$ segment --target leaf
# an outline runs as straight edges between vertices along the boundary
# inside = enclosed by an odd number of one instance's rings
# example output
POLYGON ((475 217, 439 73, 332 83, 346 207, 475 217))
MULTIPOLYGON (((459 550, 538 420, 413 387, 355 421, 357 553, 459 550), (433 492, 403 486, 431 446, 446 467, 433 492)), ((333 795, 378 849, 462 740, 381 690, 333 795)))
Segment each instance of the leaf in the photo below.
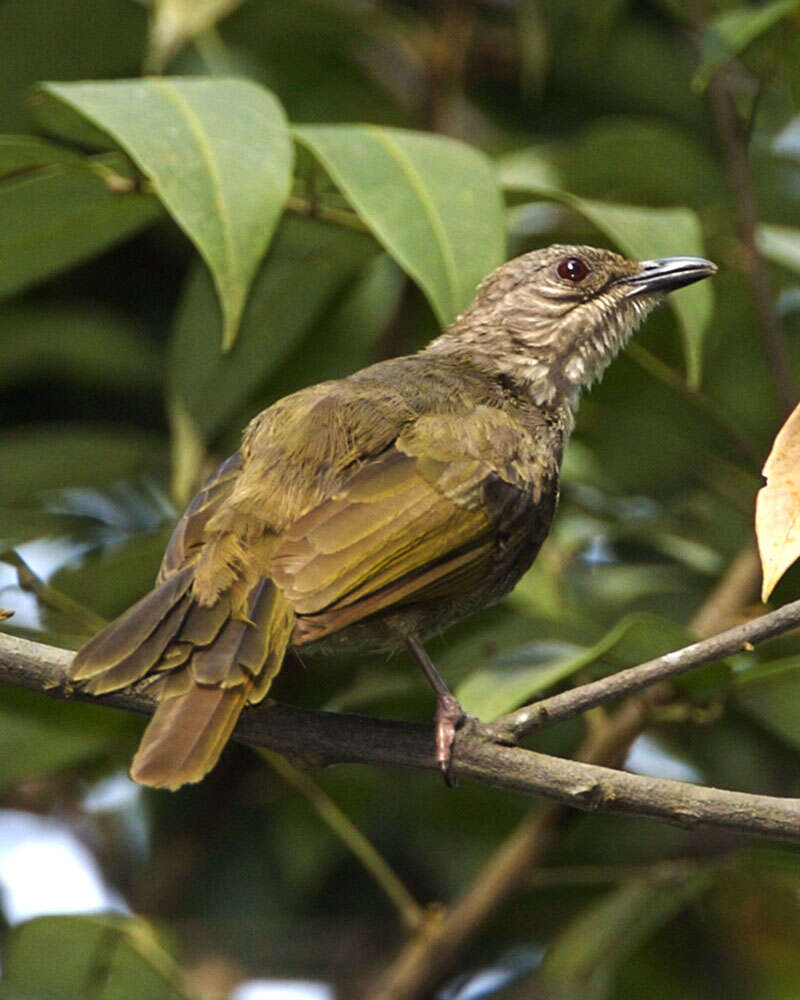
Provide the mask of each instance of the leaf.
MULTIPOLYGON (((650 208, 584 199, 541 182, 546 164, 538 158, 533 159, 529 181, 525 181, 525 160, 509 160, 501 173, 513 190, 523 190, 560 203, 578 212, 607 236, 629 257, 642 260, 672 255, 704 255, 702 232, 696 214, 688 208, 650 208)), ((713 294, 709 282, 701 282, 668 295, 668 301, 676 316, 681 331, 689 385, 694 389, 699 385, 702 365, 702 344, 713 310, 713 294)))
POLYGON ((504 154, 497 162, 498 179, 505 190, 527 192, 534 190, 557 190, 563 187, 563 179, 561 173, 553 163, 553 159, 546 148, 527 147, 504 154))
POLYGON ((99 4, 86 4, 72 0, 4 0, 0 6, 0 133, 31 131, 30 89, 41 79, 79 80, 116 78, 135 75, 139 72, 147 32, 148 12, 144 5, 126 0, 106 0, 99 4))
POLYGON ((549 997, 551 989, 560 1000, 601 1000, 611 994, 616 969, 674 916, 699 896, 710 884, 711 874, 693 868, 687 874, 671 874, 630 880, 587 906, 560 931, 548 947, 536 980, 549 997))
POLYGON ((757 230, 757 241, 760 252, 770 260, 779 265, 800 274, 800 229, 786 226, 768 225, 760 225, 757 230))
POLYGON ((505 245, 503 205, 492 165, 480 151, 446 137, 368 125, 295 126, 296 139, 311 151, 385 249, 423 290, 442 325, 446 325, 472 300, 479 281, 505 259, 505 245))
POLYGON ((49 581, 55 588, 109 619, 119 614, 152 588, 161 559, 171 533, 171 526, 164 530, 136 535, 122 543, 91 555, 78 565, 71 563, 58 571, 49 581))
POLYGON ((9 178, 0 183, 0 259, 4 263, 0 272, 0 296, 8 296, 88 258, 108 246, 118 242, 155 221, 161 213, 161 207, 154 197, 136 192, 121 193, 113 190, 92 169, 88 159, 67 170, 45 170, 9 178))
POLYGON ((80 164, 83 160, 78 153, 65 147, 37 137, 22 135, 0 135, 0 177, 55 164, 80 164))
POLYGON ((760 664, 756 667, 736 675, 733 691, 734 700, 739 707, 758 720, 769 730, 800 751, 800 656, 792 656, 778 660, 760 664))
POLYGON ((25 380, 50 376, 62 380, 72 380, 93 388, 106 387, 126 392, 158 389, 160 379, 160 359, 157 347, 146 335, 146 331, 124 314, 105 309, 39 304, 7 304, 0 314, 0 341, 2 345, 2 363, 0 367, 0 386, 8 386, 25 380))
POLYGON ((198 267, 189 278, 170 346, 168 366, 168 392, 172 406, 179 405, 206 439, 221 429, 280 362, 285 359, 301 336, 322 316, 331 297, 375 254, 375 244, 367 236, 288 217, 279 229, 272 247, 255 281, 238 340, 230 352, 221 357, 217 343, 217 314, 206 270, 198 267))
POLYGON ((778 433, 762 471, 767 483, 759 490, 756 501, 755 526, 763 574, 762 601, 766 601, 780 578, 788 568, 800 555, 800 406, 797 406, 778 433))
POLYGON ((686 630, 654 615, 637 615, 626 617, 591 647, 579 647, 567 643, 539 641, 505 653, 474 671, 457 687, 456 694, 466 711, 488 721, 525 703, 584 668, 597 663, 602 664, 605 672, 637 664, 686 644, 689 640, 686 630))
POLYGON ((172 958, 159 944, 151 927, 141 919, 111 916, 44 916, 21 924, 9 934, 3 956, 4 981, 7 986, 52 1000, 81 1000, 89 996, 118 1000, 189 1000, 190 994, 183 990, 181 972, 172 958))
POLYGON ((403 273, 385 252, 372 256, 314 323, 313 328, 270 377, 265 390, 270 400, 278 399, 306 385, 330 379, 340 378, 360 369, 374 359, 375 344, 395 315, 401 300, 406 279, 403 273))
POLYGON ((706 28, 701 42, 701 63, 692 81, 692 89, 697 93, 704 91, 715 71, 732 57, 741 53, 757 38, 784 18, 800 8, 800 0, 776 0, 759 7, 746 6, 724 11, 713 18, 706 28))
POLYGON ((72 486, 93 487, 133 478, 165 461, 165 446, 158 437, 140 431, 90 428, 79 425, 43 425, 6 432, 0 442, 0 506, 25 503, 45 492, 72 486))
POLYGON ((222 347, 227 350, 235 341, 249 286, 285 205, 291 183, 293 152, 286 120, 280 104, 268 90, 246 80, 174 78, 42 85, 41 94, 72 109, 113 137, 151 181, 156 194, 202 255, 212 273, 224 315, 222 347))
POLYGON ((0 788, 26 779, 38 777, 94 759, 124 741, 124 732, 136 733, 140 727, 135 720, 112 713, 99 705, 68 705, 45 698, 41 694, 4 686, 0 708, 0 788))

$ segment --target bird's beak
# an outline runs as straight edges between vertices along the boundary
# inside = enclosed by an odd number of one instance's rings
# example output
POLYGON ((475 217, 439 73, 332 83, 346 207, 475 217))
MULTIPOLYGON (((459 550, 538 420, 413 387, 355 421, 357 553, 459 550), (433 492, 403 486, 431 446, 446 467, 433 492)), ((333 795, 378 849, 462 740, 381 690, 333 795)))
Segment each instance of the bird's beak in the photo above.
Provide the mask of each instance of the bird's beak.
POLYGON ((639 263, 640 270, 634 274, 621 279, 621 283, 628 286, 627 296, 631 297, 659 292, 669 292, 700 280, 716 273, 718 267, 709 260, 697 257, 671 257, 643 261, 639 263))

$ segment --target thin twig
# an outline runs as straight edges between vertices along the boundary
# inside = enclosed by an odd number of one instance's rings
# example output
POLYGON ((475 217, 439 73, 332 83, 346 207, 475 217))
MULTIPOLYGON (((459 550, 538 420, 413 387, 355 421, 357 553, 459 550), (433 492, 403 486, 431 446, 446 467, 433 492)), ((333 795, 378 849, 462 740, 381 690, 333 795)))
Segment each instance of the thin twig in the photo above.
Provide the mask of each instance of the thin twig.
MULTIPOLYGON (((585 811, 631 813, 689 827, 702 824, 746 834, 800 843, 800 801, 705 788, 670 780, 635 775, 495 743, 492 731, 475 720, 469 720, 456 736, 451 772, 455 777, 534 796, 543 796, 585 811)), ((344 762, 411 767, 438 771, 431 726, 296 709, 279 704, 244 712, 233 735, 239 741, 306 759, 317 764, 344 762)), ((10 636, 0 636, 0 681, 71 698, 151 714, 154 706, 150 696, 130 690, 95 698, 75 690, 67 681, 66 672, 72 653, 10 636)), ((788 606, 798 613, 800 602, 788 606)))
POLYGON ((16 550, 8 550, 0 555, 0 561, 16 568, 19 588, 35 595, 40 604, 66 616, 81 633, 87 636, 91 636, 107 624, 107 620, 90 609, 41 579, 16 550))
POLYGON ((524 707, 495 721, 494 728, 516 740, 528 733, 579 714, 590 708, 624 696, 686 672, 698 666, 718 660, 750 648, 800 625, 800 599, 760 617, 678 650, 673 651, 640 665, 623 670, 598 680, 558 694, 524 707))
MULTIPOLYGON (((365 995, 370 1000, 424 1000, 455 966, 460 956, 510 897, 520 891, 521 881, 539 866, 550 848, 578 814, 555 803, 541 803, 530 811, 494 853, 460 897, 443 916, 441 920, 410 939, 365 995)), ((641 730, 645 714, 640 699, 630 699, 603 727, 591 729, 578 752, 579 759, 588 763, 617 765, 623 760, 627 746, 641 730)))

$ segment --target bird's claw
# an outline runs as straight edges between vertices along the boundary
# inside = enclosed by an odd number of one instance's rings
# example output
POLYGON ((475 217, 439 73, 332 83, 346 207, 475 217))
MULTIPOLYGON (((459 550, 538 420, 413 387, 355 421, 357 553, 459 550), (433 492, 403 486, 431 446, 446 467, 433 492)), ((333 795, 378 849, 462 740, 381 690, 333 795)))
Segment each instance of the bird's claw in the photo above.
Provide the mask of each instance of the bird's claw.
POLYGON ((457 729, 463 724, 466 716, 457 699, 448 692, 438 695, 435 717, 435 735, 436 759, 447 786, 453 788, 455 783, 450 772, 452 756, 452 747, 457 729))

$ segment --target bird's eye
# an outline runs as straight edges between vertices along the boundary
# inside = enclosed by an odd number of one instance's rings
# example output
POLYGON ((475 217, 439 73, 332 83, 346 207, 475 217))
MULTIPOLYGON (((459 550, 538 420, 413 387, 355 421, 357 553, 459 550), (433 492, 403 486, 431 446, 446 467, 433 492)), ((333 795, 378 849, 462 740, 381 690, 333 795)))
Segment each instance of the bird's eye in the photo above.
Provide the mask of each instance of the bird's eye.
POLYGON ((582 259, 574 257, 564 259, 557 267, 557 273, 560 278, 576 283, 582 281, 589 274, 589 269, 582 259))

